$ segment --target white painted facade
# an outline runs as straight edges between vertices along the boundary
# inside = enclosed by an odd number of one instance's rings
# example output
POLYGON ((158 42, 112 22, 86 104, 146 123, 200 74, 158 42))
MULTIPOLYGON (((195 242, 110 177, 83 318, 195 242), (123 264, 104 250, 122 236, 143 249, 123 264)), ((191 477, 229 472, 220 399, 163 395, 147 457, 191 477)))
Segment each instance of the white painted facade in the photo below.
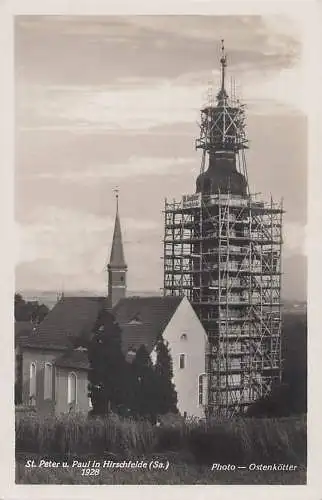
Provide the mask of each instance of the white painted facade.
MULTIPOLYGON (((169 322, 163 333, 164 340, 167 341, 173 363, 173 382, 177 391, 178 403, 178 410, 183 415, 192 416, 201 418, 204 417, 204 405, 206 402, 207 391, 206 384, 206 357, 207 335, 200 321, 187 298, 184 296, 176 311, 169 322), (203 389, 202 404, 199 402, 200 376, 203 376, 203 389), (181 357, 181 368, 180 365, 180 355, 181 357)), ((155 349, 151 354, 151 358, 154 364, 156 360, 155 349)))

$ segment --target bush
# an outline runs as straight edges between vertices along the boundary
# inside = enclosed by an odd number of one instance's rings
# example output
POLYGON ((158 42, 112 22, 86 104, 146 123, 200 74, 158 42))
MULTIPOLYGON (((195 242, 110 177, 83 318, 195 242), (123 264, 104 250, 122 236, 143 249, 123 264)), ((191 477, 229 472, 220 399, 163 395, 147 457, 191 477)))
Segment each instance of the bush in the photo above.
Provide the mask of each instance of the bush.
POLYGON ((158 427, 145 420, 122 419, 114 413, 105 418, 97 417, 89 418, 85 415, 68 415, 43 417, 18 412, 16 416, 16 451, 62 458, 74 456, 83 457, 95 456, 101 458, 110 454, 123 458, 142 457, 158 452, 169 453, 176 452, 179 459, 184 456, 193 456, 195 461, 200 464, 222 463, 221 464, 233 463, 240 465, 253 462, 262 463, 278 462, 283 463, 306 464, 306 420, 304 416, 281 419, 268 419, 242 418, 226 421, 186 421, 182 419, 164 418, 158 427))
POLYGON ((219 463, 223 464, 232 463, 241 465, 253 462, 269 464, 276 462, 298 464, 306 464, 306 422, 304 417, 300 418, 272 419, 241 419, 219 422, 212 422, 200 424, 192 430, 189 439, 189 446, 197 461, 204 464, 219 463))
POLYGON ((89 455, 95 454, 99 456, 110 453, 126 456, 143 454, 153 446, 155 437, 153 431, 152 425, 145 421, 136 422, 130 419, 121 419, 112 413, 108 418, 88 417, 81 414, 44 417, 25 415, 16 415, 16 450, 21 451, 27 451, 44 455, 49 454, 61 457, 89 455))
POLYGON ((245 461, 244 443, 241 434, 229 422, 212 424, 204 423, 193 429, 189 437, 189 447, 195 457, 197 462, 201 464, 221 463, 222 464, 237 464, 242 465, 245 461))

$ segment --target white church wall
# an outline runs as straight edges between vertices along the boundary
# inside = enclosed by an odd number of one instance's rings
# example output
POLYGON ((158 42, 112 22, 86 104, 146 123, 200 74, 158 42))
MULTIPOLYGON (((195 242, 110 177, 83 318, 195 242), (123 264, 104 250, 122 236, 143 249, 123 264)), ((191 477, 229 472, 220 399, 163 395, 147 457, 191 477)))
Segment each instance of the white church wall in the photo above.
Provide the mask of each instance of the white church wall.
MULTIPOLYGON (((184 297, 167 326, 163 334, 163 339, 169 343, 169 348, 173 363, 173 382, 177 391, 178 401, 178 408, 182 416, 185 412, 187 416, 204 417, 204 404, 206 401, 205 377, 203 377, 204 386, 203 395, 203 404, 199 404, 199 376, 205 374, 205 354, 207 342, 207 337, 204 329, 188 300, 184 297)), ((154 363, 156 359, 155 349, 150 356, 154 363)))

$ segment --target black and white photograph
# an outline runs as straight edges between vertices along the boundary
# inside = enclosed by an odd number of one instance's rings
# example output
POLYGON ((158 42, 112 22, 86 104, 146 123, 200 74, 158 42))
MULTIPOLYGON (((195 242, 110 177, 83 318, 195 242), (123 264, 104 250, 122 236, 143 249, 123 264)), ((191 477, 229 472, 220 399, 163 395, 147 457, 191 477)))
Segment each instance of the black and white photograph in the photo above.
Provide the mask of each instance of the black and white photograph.
POLYGON ((308 137, 307 94, 304 90, 303 18, 290 10, 290 14, 199 15, 16 15, 14 21, 14 77, 15 109, 14 210, 17 251, 14 293, 14 328, 15 484, 31 485, 307 485, 307 201, 308 137))

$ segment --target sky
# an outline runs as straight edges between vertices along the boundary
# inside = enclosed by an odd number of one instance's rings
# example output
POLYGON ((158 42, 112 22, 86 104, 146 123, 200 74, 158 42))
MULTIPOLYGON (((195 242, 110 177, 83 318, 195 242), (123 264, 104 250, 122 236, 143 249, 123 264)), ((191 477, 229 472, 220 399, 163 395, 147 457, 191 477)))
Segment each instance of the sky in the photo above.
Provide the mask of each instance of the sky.
POLYGON ((114 188, 118 188, 125 254, 128 266, 128 289, 138 291, 161 291, 163 276, 162 262, 163 214, 164 198, 178 198, 195 190, 195 181, 200 169, 200 151, 195 151, 194 142, 198 135, 199 110, 206 101, 210 86, 217 92, 219 81, 220 39, 225 38, 228 63, 228 83, 234 77, 238 94, 247 107, 247 132, 251 146, 246 155, 251 192, 261 193, 265 199, 283 197, 286 213, 284 218, 283 295, 290 299, 306 299, 306 250, 305 245, 306 223, 307 132, 306 105, 303 79, 302 28, 298 18, 270 16, 90 16, 17 16, 15 27, 15 212, 17 243, 16 289, 67 291, 85 290, 104 294, 107 278, 105 270, 109 257, 115 212, 114 188))

